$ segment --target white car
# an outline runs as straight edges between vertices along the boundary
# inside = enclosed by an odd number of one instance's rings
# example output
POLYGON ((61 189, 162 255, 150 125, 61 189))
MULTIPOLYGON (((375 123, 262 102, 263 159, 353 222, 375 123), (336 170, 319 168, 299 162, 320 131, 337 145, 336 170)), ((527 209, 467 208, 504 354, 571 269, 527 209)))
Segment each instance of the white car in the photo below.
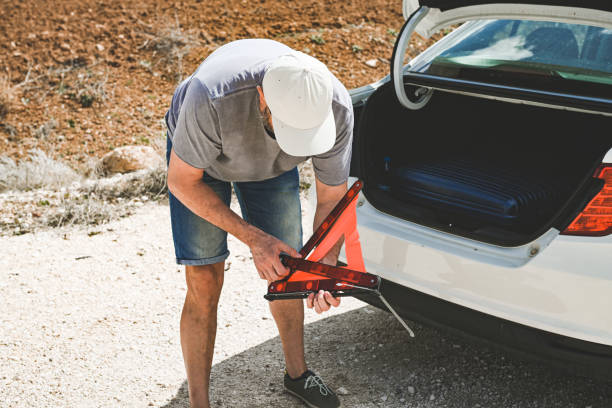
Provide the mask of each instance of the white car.
MULTIPOLYGON (((391 74, 378 82, 351 91, 356 117, 351 175, 365 182, 357 206, 358 227, 367 271, 383 277, 382 294, 404 317, 497 343, 574 368, 612 379, 612 2, 548 0, 492 3, 482 0, 404 0, 403 9, 406 22, 398 36, 391 64, 391 74), (426 38, 442 28, 462 24, 404 66, 405 49, 413 29, 426 38)), ((376 298, 361 296, 363 300, 379 306, 376 298)))

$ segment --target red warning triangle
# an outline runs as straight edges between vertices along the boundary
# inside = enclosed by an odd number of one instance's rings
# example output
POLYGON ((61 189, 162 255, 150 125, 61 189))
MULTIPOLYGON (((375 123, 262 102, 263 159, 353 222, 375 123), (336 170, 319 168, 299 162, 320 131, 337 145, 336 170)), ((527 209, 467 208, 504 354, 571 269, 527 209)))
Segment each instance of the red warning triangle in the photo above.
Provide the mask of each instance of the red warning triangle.
POLYGON ((307 297, 309 293, 321 290, 331 291, 334 296, 348 296, 366 291, 377 290, 380 281, 377 276, 366 273, 357 229, 356 206, 358 194, 364 184, 359 179, 351 187, 344 196, 325 219, 300 251, 302 258, 293 258, 285 255, 281 257, 284 264, 290 268, 290 274, 284 279, 271 283, 268 288, 268 293, 265 297, 269 300, 307 297), (347 262, 346 267, 340 267, 327 265, 317 262, 322 259, 343 235, 347 262))

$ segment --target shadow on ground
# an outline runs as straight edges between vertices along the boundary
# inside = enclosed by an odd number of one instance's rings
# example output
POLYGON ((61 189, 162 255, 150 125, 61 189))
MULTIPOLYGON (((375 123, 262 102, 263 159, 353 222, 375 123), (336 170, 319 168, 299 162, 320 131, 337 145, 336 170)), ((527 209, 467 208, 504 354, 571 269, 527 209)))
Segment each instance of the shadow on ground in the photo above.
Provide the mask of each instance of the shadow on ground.
MULTIPOLYGON (((549 367, 532 361, 526 361, 507 353, 448 335, 433 329, 413 324, 417 337, 412 340, 391 315, 368 306, 307 325, 306 330, 307 357, 310 367, 319 373, 333 388, 344 387, 349 394, 341 396, 343 407, 537 407, 612 407, 612 385, 556 371, 549 367)), ((212 406, 220 407, 303 407, 293 397, 283 392, 282 385, 283 368, 280 341, 277 337, 216 364, 212 371, 212 406)), ((185 381, 176 395, 164 408, 188 408, 187 386, 185 381)))

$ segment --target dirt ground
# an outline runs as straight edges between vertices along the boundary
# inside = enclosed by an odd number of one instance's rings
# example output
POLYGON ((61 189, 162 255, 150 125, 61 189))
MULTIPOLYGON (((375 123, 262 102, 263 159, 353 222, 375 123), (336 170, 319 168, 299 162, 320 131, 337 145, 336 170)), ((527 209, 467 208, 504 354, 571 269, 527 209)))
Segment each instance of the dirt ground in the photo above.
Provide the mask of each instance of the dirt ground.
MULTIPOLYGON (((68 227, 1 239, 0 255, 0 406, 8 408, 41 407, 136 407, 189 408, 179 337, 179 318, 186 287, 182 270, 173 263, 168 206, 150 203, 140 208, 134 216, 96 227, 68 227)), ((558 372, 542 364, 523 361, 512 355, 408 321, 417 336, 412 339, 392 315, 345 297, 340 307, 320 316, 307 309, 305 332, 307 361, 335 389, 342 387, 342 407, 359 408, 544 408, 609 408, 612 404, 612 385, 558 372)), ((280 340, 264 299, 265 283, 256 276, 248 248, 230 236, 228 266, 219 308, 218 327, 211 386, 213 406, 223 408, 305 407, 282 389, 283 361, 280 340)), ((305 205, 305 230, 309 210, 305 205)))
MULTIPOLYGON (((50 3, 38 0, 7 3, 0 10, 0 143, 0 153, 21 159, 33 148, 38 148, 78 169, 85 169, 91 157, 99 157, 115 147, 130 144, 149 144, 165 130, 162 119, 178 81, 190 74, 205 57, 220 45, 236 39, 255 37, 271 38, 320 58, 349 89, 369 83, 387 74, 394 41, 402 23, 401 2, 386 0, 291 2, 280 0, 192 0, 178 1, 144 0, 140 2, 72 0, 50 3), (376 68, 365 65, 367 60, 376 60, 376 68)), ((408 52, 412 55, 425 46, 427 41, 415 36, 408 52)))

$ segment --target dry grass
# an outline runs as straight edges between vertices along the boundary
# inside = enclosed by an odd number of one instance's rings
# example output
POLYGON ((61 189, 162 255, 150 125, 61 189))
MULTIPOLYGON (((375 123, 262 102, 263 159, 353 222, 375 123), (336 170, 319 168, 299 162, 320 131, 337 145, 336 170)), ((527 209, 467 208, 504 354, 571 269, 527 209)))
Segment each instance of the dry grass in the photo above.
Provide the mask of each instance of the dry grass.
MULTIPOLYGON (((70 179, 55 183, 56 191, 46 190, 36 190, 24 193, 12 192, 5 196, 0 196, 0 231, 10 235, 19 235, 51 227, 60 227, 72 225, 100 225, 119 218, 131 215, 134 209, 149 201, 160 201, 167 197, 166 170, 163 165, 158 168, 105 178, 83 180, 66 187, 70 179)), ((20 177, 20 183, 13 183, 14 187, 19 187, 26 190, 31 189, 32 185, 40 185, 41 181, 29 175, 20 177)), ((25 167, 16 165, 22 171, 29 172, 25 167)), ((49 188, 51 184, 48 180, 45 187, 49 188)), ((39 161, 36 155, 34 161, 39 161)), ((12 170, 13 175, 18 170, 12 170)))
POLYGON ((63 196, 58 210, 45 220, 46 225, 53 227, 58 227, 77 224, 82 225, 99 225, 115 219, 130 215, 135 207, 149 200, 153 201, 165 198, 167 191, 165 167, 161 166, 155 169, 147 170, 121 175, 106 179, 101 179, 85 183, 74 192, 63 196))
POLYGON ((165 196, 167 191, 166 178, 166 169, 164 165, 153 169, 137 171, 135 172, 104 179, 97 180, 87 186, 84 187, 83 191, 92 193, 103 199, 111 202, 119 198, 126 199, 147 197, 147 199, 155 200, 165 196))
POLYGON ((4 120, 7 114, 12 110, 14 102, 16 98, 16 87, 11 84, 10 78, 6 75, 0 75, 0 121, 4 120))
POLYGON ((90 107, 96 103, 101 105, 113 95, 113 88, 108 86, 109 78, 108 70, 104 68, 100 68, 97 64, 90 65, 86 65, 86 61, 77 59, 69 65, 49 68, 46 72, 36 76, 31 76, 30 71, 23 82, 15 86, 15 88, 20 88, 27 100, 35 98, 38 103, 43 103, 48 95, 52 93, 69 96, 69 98, 77 102, 83 107, 90 107))
POLYGON ((27 191, 43 188, 46 189, 56 189, 67 186, 82 178, 72 169, 64 164, 54 160, 46 155, 43 151, 36 149, 31 151, 27 160, 23 160, 17 163, 12 159, 6 156, 0 157, 0 192, 8 190, 27 191))
POLYGON ((166 198, 167 192, 165 164, 153 169, 124 174, 118 174, 108 178, 98 177, 94 174, 87 179, 69 167, 48 157, 45 153, 39 150, 32 150, 27 160, 17 163, 9 157, 0 157, 0 194, 0 210, 0 230, 9 234, 22 234, 50 227, 60 227, 70 225, 99 225, 131 214, 135 208, 148 201, 158 201, 166 198))
POLYGON ((82 107, 90 107, 95 103, 103 104, 106 100, 108 96, 106 88, 108 81, 108 74, 103 71, 92 71, 91 69, 87 69, 82 72, 79 72, 72 86, 73 90, 71 97, 78 101, 82 107))
POLYGON ((53 118, 38 127, 39 128, 34 129, 32 133, 35 138, 45 140, 49 138, 49 137, 57 127, 58 125, 57 121, 53 118))
POLYGON ((149 32, 141 33, 148 39, 138 48, 153 51, 153 58, 157 61, 153 64, 147 61, 141 61, 141 64, 148 70, 152 72, 154 67, 160 64, 166 67, 165 71, 178 82, 183 79, 183 59, 192 49, 200 44, 196 32, 193 30, 184 31, 180 24, 176 16, 174 23, 163 27, 155 32, 149 32))
MULTIPOLYGON (((99 225, 110 221, 121 216, 130 214, 126 210, 93 197, 88 197, 83 199, 73 198, 67 198, 63 200, 59 209, 50 214, 44 221, 43 225, 51 227, 60 227, 79 224, 82 225, 99 225)), ((24 232, 22 228, 19 232, 24 232)))

